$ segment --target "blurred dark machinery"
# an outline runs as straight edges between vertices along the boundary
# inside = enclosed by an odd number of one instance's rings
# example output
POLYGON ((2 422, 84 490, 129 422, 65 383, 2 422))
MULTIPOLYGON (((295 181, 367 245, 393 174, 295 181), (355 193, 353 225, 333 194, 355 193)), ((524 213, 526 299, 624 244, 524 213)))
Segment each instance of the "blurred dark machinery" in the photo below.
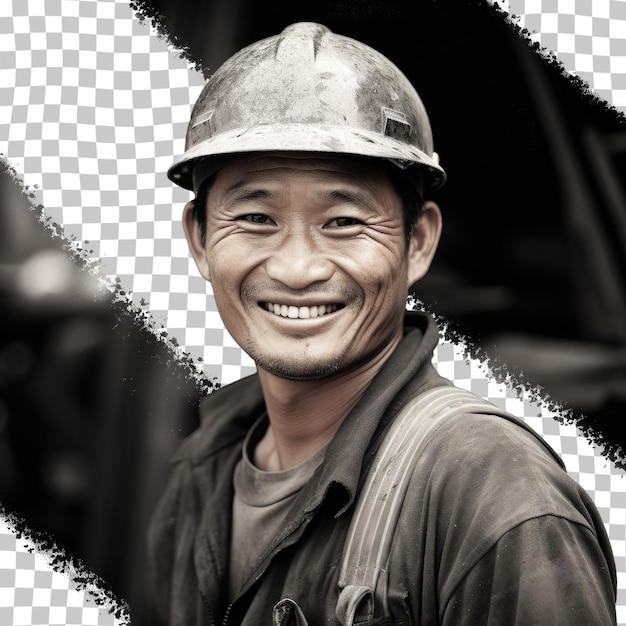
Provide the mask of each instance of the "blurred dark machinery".
MULTIPOLYGON (((448 319, 456 333, 470 337, 476 350, 546 389, 557 400, 585 415, 577 422, 622 461, 626 447, 623 425, 626 408, 626 181, 626 128, 624 119, 532 54, 488 2, 448 0, 362 0, 255 3, 250 0, 152 0, 136 4, 209 72, 246 43, 277 32, 295 20, 314 20, 368 43, 393 59, 417 86, 431 115, 437 147, 450 182, 436 199, 443 208, 445 234, 431 273, 414 288, 432 311, 448 319)), ((173 361, 166 347, 106 292, 43 230, 11 175, 3 171, 0 186, 0 500, 6 508, 22 513, 33 529, 53 534, 61 545, 109 583, 113 592, 130 603, 134 625, 150 623, 143 606, 144 537, 147 520, 165 479, 169 457, 180 438, 195 428, 198 390, 184 368, 173 361)))
POLYGON ((138 623, 142 623, 146 528, 149 516, 163 487, 170 457, 180 439, 196 427, 199 390, 186 369, 174 360, 167 347, 128 312, 125 302, 114 303, 111 293, 63 249, 61 240, 50 237, 9 171, 3 167, 0 177, 0 488, 0 501, 7 512, 17 514, 30 530, 45 539, 52 537, 69 558, 76 558, 103 580, 111 593, 129 603, 138 623))

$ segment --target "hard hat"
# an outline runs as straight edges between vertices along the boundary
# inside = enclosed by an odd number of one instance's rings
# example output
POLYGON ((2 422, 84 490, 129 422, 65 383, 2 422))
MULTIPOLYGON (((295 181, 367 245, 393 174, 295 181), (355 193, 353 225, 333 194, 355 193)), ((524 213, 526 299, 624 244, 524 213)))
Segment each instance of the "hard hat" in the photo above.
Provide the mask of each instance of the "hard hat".
POLYGON ((443 185, 446 175, 433 151, 433 139, 429 120, 421 99, 405 75, 383 55, 359 41, 331 32, 327 27, 313 23, 296 23, 284 29, 282 33, 254 43, 232 56, 210 77, 195 103, 187 131, 185 153, 174 162, 168 171, 169 179, 185 188, 196 190, 205 179, 237 156, 252 152, 285 151, 336 153, 385 159, 395 164, 409 176, 415 172, 422 172, 424 191, 431 191, 443 185))

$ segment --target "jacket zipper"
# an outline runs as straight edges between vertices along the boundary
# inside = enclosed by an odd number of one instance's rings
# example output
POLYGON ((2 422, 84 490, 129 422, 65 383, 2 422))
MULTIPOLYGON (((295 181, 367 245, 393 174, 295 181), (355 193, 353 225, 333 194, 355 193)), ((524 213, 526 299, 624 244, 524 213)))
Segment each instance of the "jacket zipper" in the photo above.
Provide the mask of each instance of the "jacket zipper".
MULTIPOLYGON (((217 621, 213 611, 209 605, 206 599, 202 593, 200 593, 201 598, 204 605, 209 622, 209 626, 217 626, 217 621)), ((228 608, 230 611, 230 606, 228 608)))
POLYGON ((230 603, 227 607, 222 623, 222 626, 227 626, 229 615, 231 611, 233 604, 234 603, 230 603))
MULTIPOLYGON (((295 532, 300 529, 303 523, 308 523, 313 516, 314 511, 309 511, 307 515, 300 522, 291 532, 290 534, 285 537, 276 545, 274 549, 263 561, 257 571, 256 581, 258 580, 267 568, 272 558, 281 550, 290 545, 286 546, 283 545, 286 539, 295 532)), ((222 621, 222 626, 228 626, 229 616, 231 612, 234 602, 230 602, 227 608, 222 621)), ((211 609, 208 606, 212 623, 215 623, 211 609)), ((242 596, 244 594, 250 589, 248 584, 242 592, 242 596)))

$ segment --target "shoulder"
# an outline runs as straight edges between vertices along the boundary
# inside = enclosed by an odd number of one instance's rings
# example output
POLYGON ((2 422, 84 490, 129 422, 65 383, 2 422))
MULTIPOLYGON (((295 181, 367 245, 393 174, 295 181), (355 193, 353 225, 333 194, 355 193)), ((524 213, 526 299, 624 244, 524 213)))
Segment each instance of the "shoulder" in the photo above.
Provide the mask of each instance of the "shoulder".
MULTIPOLYGON (((597 548, 598 542, 606 554, 610 554, 601 518, 592 500, 582 487, 571 478, 538 436, 515 422, 498 415, 463 413, 443 424, 423 446, 413 472, 404 514, 405 521, 417 517, 426 541, 432 547, 440 565, 441 583, 449 590, 499 543, 504 545, 523 528, 543 533, 553 528, 569 528, 577 536, 588 537, 597 548), (551 520, 542 525, 538 520, 551 520)), ((518 536, 526 540, 533 532, 518 536)))
POLYGON ((586 530, 597 539, 603 537, 603 524, 595 505, 583 488, 570 477, 536 435, 517 424, 497 415, 463 413, 443 424, 423 447, 412 476, 405 516, 419 515, 423 522, 423 529, 439 556, 444 570, 459 575, 493 548, 509 531, 531 520, 548 516, 586 530))
POLYGON ((577 483, 568 476, 557 456, 538 435, 520 423, 495 414, 463 413, 443 424, 433 435, 426 445, 420 462, 431 465, 433 491, 441 498, 461 504, 465 510, 495 509, 489 511, 491 525, 502 524, 501 532, 528 518, 549 514, 565 517, 573 521, 586 524, 590 521, 587 515, 588 497, 577 483))
POLYGON ((243 439, 249 428, 265 409, 262 391, 257 375, 252 375, 220 388, 205 398, 200 404, 200 424, 197 430, 183 441, 172 459, 174 462, 186 459, 197 462, 243 439))
POLYGON ((196 533, 204 508, 208 505, 221 510, 227 510, 234 468, 241 454, 241 444, 249 427, 264 409, 261 390, 256 376, 251 376, 219 389, 204 399, 200 407, 201 417, 199 428, 182 442, 172 460, 172 465, 167 482, 152 514, 147 534, 148 555, 156 596, 164 614, 169 612, 168 604, 173 576, 185 576, 188 569, 171 566, 187 559, 191 564, 196 533))

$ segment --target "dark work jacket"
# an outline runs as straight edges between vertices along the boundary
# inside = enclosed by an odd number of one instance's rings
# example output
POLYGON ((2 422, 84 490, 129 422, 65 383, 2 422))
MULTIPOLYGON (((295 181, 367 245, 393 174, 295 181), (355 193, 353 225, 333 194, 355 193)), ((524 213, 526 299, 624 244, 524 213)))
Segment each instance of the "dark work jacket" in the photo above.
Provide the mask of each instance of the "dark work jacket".
MULTIPOLYGON (((615 624, 615 570, 611 549, 601 518, 586 492, 570 478, 545 445, 527 428, 496 416, 467 414, 446 423, 423 449, 412 476, 391 549, 387 579, 391 621, 374 623, 423 625, 548 624, 615 624)), ((430 363, 439 336, 429 315, 408 313, 406 335, 342 424, 327 449, 325 460, 297 497, 281 529, 235 600, 227 597, 234 468, 242 454, 242 444, 247 431, 265 410, 259 379, 254 375, 216 391, 203 402, 201 427, 182 443, 174 458, 170 481, 153 515, 148 541, 157 623, 185 626, 208 624, 296 624, 314 626, 338 624, 335 615, 338 597, 338 577, 345 537, 362 480, 388 425, 407 400, 433 387, 452 384, 438 375, 430 363)))

